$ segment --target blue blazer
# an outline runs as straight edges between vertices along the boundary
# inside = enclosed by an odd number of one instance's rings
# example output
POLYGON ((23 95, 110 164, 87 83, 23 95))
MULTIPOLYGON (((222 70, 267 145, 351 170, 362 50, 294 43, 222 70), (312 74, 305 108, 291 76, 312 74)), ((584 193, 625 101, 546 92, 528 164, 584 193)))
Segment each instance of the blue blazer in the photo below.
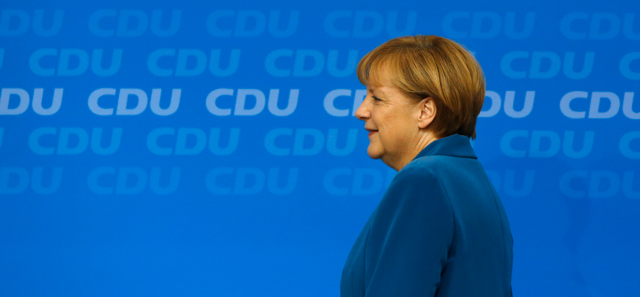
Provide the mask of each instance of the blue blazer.
POLYGON ((342 297, 402 297, 419 296, 494 297, 511 296, 512 251, 513 241, 507 217, 500 199, 473 151, 468 137, 457 134, 434 141, 425 148, 407 165, 398 172, 358 237, 349 255, 343 270, 340 289, 342 297))

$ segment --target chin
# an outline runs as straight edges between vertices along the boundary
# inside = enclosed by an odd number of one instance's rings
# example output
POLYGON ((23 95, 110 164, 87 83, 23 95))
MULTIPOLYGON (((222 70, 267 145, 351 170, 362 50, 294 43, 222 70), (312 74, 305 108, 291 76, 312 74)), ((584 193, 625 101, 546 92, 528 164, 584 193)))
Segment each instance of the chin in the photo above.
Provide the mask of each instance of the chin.
POLYGON ((373 148, 369 147, 367 150, 367 152, 368 156, 372 159, 381 159, 383 154, 380 150, 373 148))

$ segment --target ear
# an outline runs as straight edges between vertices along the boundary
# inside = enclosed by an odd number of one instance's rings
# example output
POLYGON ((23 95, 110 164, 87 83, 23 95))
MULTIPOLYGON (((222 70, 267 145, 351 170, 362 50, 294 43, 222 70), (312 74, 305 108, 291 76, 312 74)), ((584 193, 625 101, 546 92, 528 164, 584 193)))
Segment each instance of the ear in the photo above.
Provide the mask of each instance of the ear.
POLYGON ((428 127, 432 123, 435 118, 437 113, 437 109, 434 101, 432 97, 426 97, 421 101, 419 106, 420 108, 420 113, 418 121, 419 128, 424 129, 428 127))

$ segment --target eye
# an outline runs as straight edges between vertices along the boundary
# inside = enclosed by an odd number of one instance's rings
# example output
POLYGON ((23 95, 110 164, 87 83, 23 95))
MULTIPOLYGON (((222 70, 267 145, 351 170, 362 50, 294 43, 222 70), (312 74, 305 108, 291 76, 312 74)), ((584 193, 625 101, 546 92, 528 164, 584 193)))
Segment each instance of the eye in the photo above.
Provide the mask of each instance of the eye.
POLYGON ((375 96, 371 96, 373 97, 375 101, 383 101, 381 99, 375 96))

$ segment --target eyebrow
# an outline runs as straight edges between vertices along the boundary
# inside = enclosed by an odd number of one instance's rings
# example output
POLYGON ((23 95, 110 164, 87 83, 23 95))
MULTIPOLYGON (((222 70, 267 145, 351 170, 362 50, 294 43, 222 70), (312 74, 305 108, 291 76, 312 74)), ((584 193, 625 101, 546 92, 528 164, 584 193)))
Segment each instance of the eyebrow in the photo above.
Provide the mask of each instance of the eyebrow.
POLYGON ((378 96, 377 95, 387 96, 386 92, 383 91, 379 88, 371 87, 367 87, 372 90, 370 91, 373 93, 378 93, 374 95, 378 96))

